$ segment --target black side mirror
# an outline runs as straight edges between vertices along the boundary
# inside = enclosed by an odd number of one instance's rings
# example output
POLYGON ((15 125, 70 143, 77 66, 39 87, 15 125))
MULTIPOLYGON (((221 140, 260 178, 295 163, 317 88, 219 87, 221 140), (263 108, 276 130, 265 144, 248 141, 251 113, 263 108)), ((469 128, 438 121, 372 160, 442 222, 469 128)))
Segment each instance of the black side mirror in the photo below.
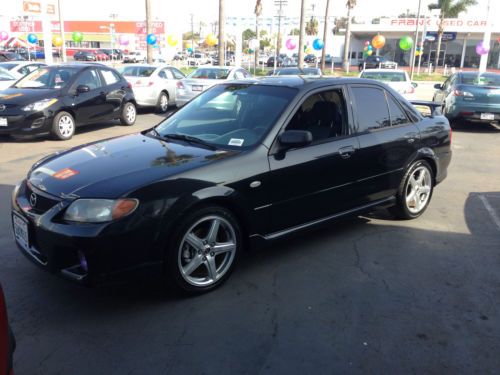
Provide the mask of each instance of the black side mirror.
POLYGON ((415 82, 412 82, 411 85, 415 88, 419 87, 417 86, 419 85, 415 82))
POLYGON ((302 130, 289 130, 282 133, 279 137, 279 141, 281 145, 287 148, 291 148, 304 146, 310 144, 313 140, 311 132, 302 130))
POLYGON ((435 84, 434 87, 436 89, 441 90, 443 89, 443 85, 439 84, 435 84))
POLYGON ((90 91, 90 87, 86 85, 79 85, 76 90, 77 93, 85 93, 90 91))

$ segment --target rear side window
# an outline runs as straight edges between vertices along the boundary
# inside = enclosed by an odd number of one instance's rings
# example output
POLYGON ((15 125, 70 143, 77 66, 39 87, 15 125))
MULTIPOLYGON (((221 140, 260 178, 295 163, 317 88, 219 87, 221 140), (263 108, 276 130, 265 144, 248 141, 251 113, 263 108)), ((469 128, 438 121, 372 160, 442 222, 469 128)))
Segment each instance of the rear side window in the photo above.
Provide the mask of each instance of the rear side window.
POLYGON ((106 85, 111 85, 116 83, 120 81, 121 79, 116 73, 110 70, 105 69, 104 68, 101 72, 104 79, 106 85))
POLYGON ((170 68, 171 71, 175 78, 176 79, 181 79, 185 77, 185 75, 181 72, 178 70, 174 68, 170 68))
POLYGON ((366 87, 352 87, 352 90, 355 101, 355 110, 357 115, 358 125, 358 133, 390 126, 391 122, 384 91, 377 88, 364 86, 366 87))
POLYGON ((406 115, 396 101, 390 94, 386 93, 388 102, 391 120, 391 125, 395 126, 409 123, 409 121, 406 115))

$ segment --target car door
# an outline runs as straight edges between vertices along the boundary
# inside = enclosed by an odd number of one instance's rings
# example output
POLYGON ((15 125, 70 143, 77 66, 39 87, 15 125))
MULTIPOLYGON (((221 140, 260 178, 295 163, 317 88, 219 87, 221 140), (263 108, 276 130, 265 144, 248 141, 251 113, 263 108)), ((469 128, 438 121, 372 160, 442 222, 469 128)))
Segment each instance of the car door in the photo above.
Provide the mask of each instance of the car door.
POLYGON ((161 83, 162 88, 168 92, 169 100, 174 101, 175 101, 176 84, 178 79, 175 78, 171 68, 164 68, 158 73, 158 77, 160 78, 162 85, 161 83))
POLYGON ((82 71, 73 84, 69 92, 73 95, 73 101, 72 105, 75 113, 75 119, 77 124, 86 124, 86 123, 99 121, 105 119, 107 108, 106 97, 103 92, 101 78, 96 68, 87 68, 82 71), (77 89, 80 86, 87 86, 90 90, 87 92, 78 92, 77 89))
POLYGON ((420 145, 420 133, 418 127, 410 119, 402 106, 392 94, 381 86, 360 84, 356 85, 350 85, 350 89, 355 118, 355 128, 359 144, 359 150, 353 160, 357 183, 354 188, 357 196, 361 198, 357 205, 367 204, 378 200, 387 198, 395 194, 408 165, 413 160, 420 145))
POLYGON ((434 101, 442 103, 444 103, 444 102, 450 91, 454 82, 456 79, 456 75, 454 74, 448 78, 443 84, 441 88, 441 89, 436 91, 434 97, 434 101))
POLYGON ((270 175, 270 188, 268 193, 270 200, 271 233, 293 227, 327 217, 350 207, 350 186, 353 182, 354 175, 352 157, 358 149, 358 139, 350 133, 351 116, 348 110, 345 87, 339 85, 307 94, 299 105, 282 131, 293 130, 309 130, 314 138, 311 144, 293 149, 283 150, 277 140, 269 155, 270 175))
POLYGON ((100 90, 100 95, 105 95, 105 101, 103 109, 103 119, 113 119, 119 117, 126 91, 127 84, 116 71, 106 68, 100 68, 99 70, 103 84, 100 90))

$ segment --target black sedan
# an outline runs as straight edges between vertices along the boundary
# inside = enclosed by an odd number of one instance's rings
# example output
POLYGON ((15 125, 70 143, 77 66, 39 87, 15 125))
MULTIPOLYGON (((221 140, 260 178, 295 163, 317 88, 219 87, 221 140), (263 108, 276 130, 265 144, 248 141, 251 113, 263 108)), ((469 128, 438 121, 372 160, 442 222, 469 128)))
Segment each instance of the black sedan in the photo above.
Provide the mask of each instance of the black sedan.
POLYGON ((73 55, 73 59, 76 61, 97 61, 97 57, 96 54, 90 51, 78 51, 73 55))
POLYGON ((51 155, 33 165, 26 178, 15 187, 12 198, 12 221, 16 243, 23 254, 40 267, 74 280, 93 283, 119 272, 142 266, 160 265, 169 281, 187 292, 203 292, 214 288, 227 279, 244 247, 252 243, 270 241, 333 219, 370 210, 379 206, 389 206, 397 218, 411 219, 420 216, 427 208, 435 185, 445 179, 451 156, 449 122, 442 116, 423 117, 411 104, 390 88, 371 80, 355 79, 321 79, 298 77, 269 77, 217 85, 201 94, 154 128, 135 134, 84 145, 62 153, 51 155))
POLYGON ((43 67, 29 74, 20 80, 14 85, 0 93, 0 134, 23 135, 34 135, 50 133, 54 138, 62 140, 70 139, 73 135, 77 126, 115 119, 119 119, 123 125, 134 125, 136 117, 136 109, 134 96, 129 83, 115 70, 102 65, 92 64, 65 64, 43 67))
POLYGON ((273 70, 268 73, 269 76, 274 76, 293 75, 297 75, 318 76, 322 76, 322 74, 321 69, 317 68, 311 68, 307 67, 303 68, 295 67, 286 67, 274 70, 273 70))

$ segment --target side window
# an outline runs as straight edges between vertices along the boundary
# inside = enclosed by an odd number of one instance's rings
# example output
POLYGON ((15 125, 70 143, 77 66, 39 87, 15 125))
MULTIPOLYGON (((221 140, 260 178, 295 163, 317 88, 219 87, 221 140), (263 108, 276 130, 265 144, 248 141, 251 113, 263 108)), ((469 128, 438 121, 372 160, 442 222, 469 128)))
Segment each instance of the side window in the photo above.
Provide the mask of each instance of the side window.
POLYGON ((244 78, 250 78, 252 77, 251 73, 247 72, 249 71, 243 70, 242 71, 242 75, 243 73, 244 78))
POLYGON ((31 71, 28 66, 23 66, 25 67, 22 67, 17 71, 21 74, 25 75, 29 73, 31 71))
POLYGON ((169 70, 171 69, 163 69, 162 72, 164 72, 166 80, 167 79, 174 79, 173 73, 169 70))
POLYGON ((345 102, 343 93, 341 89, 336 89, 312 95, 306 99, 290 121, 285 130, 303 130, 310 131, 313 137, 313 142, 316 142, 331 138, 337 137, 345 134, 344 129, 347 129, 347 115, 345 102))
POLYGON ((181 72, 178 70, 174 68, 172 68, 170 69, 175 79, 181 79, 185 78, 185 75, 181 72))
POLYGON ((243 72, 241 70, 237 70, 234 74, 234 78, 237 79, 241 79, 245 78, 243 72))
POLYGON ((400 106, 392 96, 386 92, 386 95, 389 107, 391 122, 392 126, 405 124, 409 123, 409 121, 406 115, 400 106))
POLYGON ((452 80, 454 76, 452 76, 448 78, 443 85, 443 90, 447 90, 450 87, 451 83, 452 80))
POLYGON ((120 81, 120 77, 114 72, 110 70, 104 69, 103 70, 102 68, 101 73, 104 79, 106 85, 111 85, 116 83, 120 81))
POLYGON ((372 87, 368 87, 352 87, 353 96, 354 96, 356 104, 356 111, 358 122, 358 132, 362 132, 385 127, 390 126, 390 118, 387 103, 384 92, 380 89, 372 87))
POLYGON ((84 85, 88 86, 91 90, 96 89, 102 86, 101 83, 99 76, 96 70, 94 69, 87 69, 81 74, 76 83, 76 87, 80 85, 84 85))

